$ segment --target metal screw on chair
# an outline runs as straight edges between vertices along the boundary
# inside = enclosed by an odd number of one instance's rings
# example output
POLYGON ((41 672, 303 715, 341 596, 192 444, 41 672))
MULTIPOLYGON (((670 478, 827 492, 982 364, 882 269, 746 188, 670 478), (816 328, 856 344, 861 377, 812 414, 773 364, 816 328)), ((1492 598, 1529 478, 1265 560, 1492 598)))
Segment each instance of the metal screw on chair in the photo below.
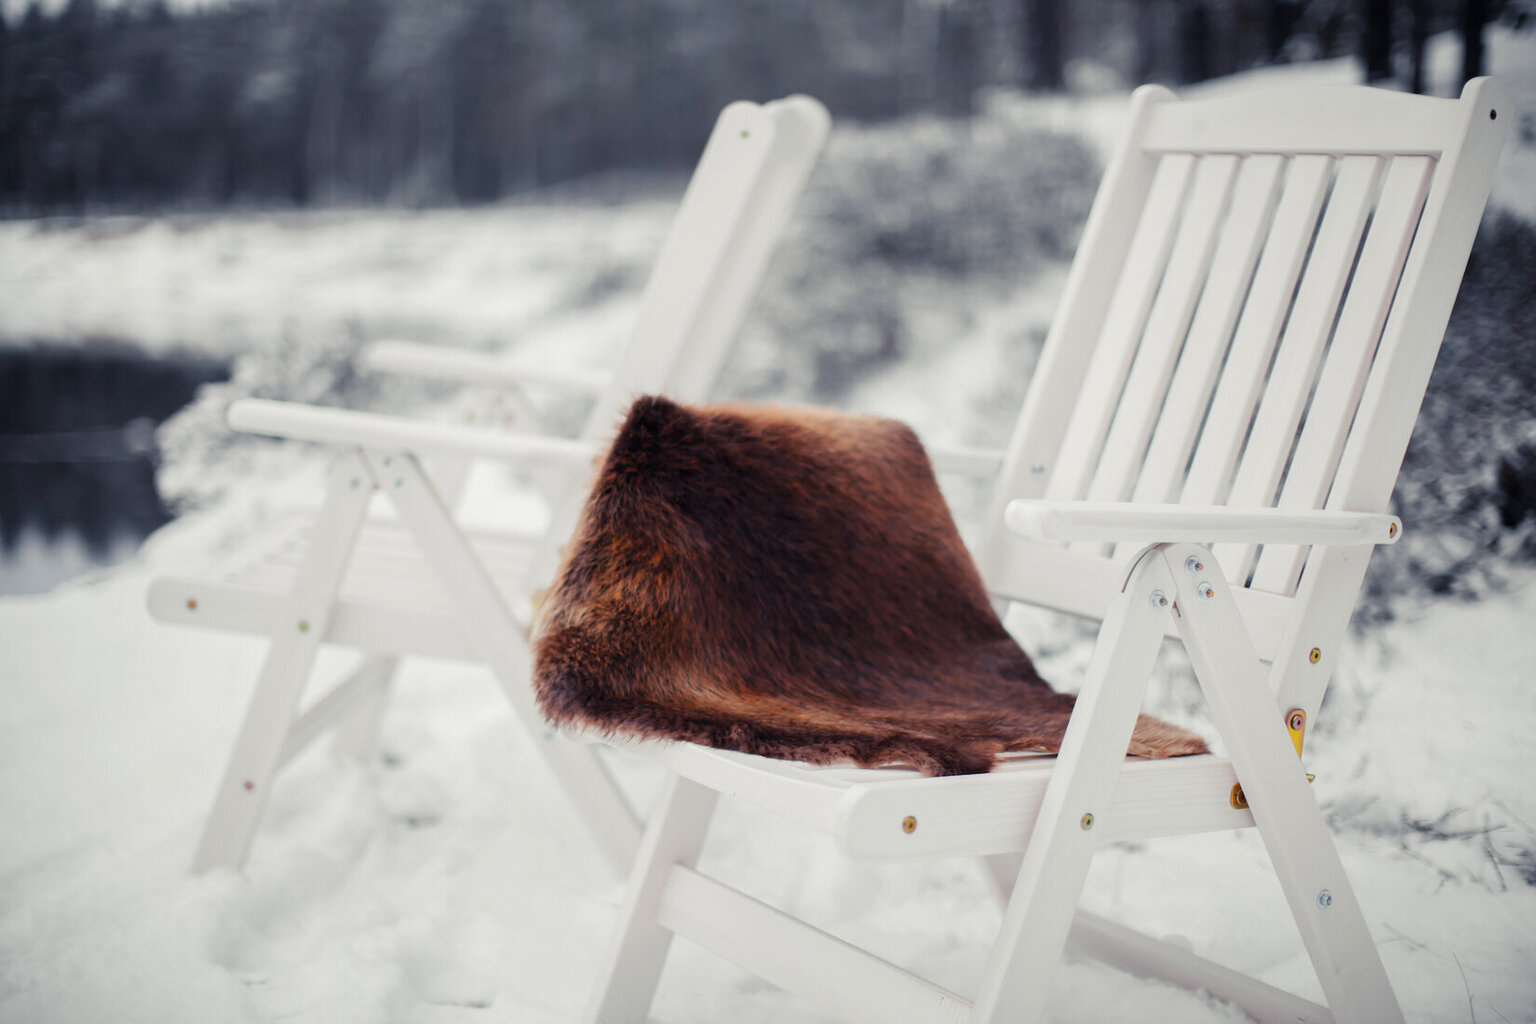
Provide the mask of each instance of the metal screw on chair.
POLYGON ((360 479, 353 477, 350 482, 350 486, 353 490, 360 486, 360 479))
POLYGON ((297 628, 299 632, 304 633, 309 632, 310 624, 307 619, 300 619, 297 624, 297 628))
POLYGON ((1186 572, 1191 575, 1197 575, 1205 570, 1205 564, 1196 556, 1191 556, 1186 559, 1185 568, 1186 572))
POLYGON ((1091 830, 1095 822, 1095 817, 1093 813, 1089 812, 1083 814, 1080 820, 1080 826, 1083 831, 1091 830))
POLYGON ((1291 730, 1300 731, 1303 727, 1305 723, 1305 712, 1299 709, 1292 711, 1288 721, 1288 725, 1291 730))
POLYGON ((198 607, 198 602, 196 598, 188 598, 186 601, 186 606, 189 611, 196 611, 198 607))
POLYGON ((243 788, 247 791, 253 791, 255 787, 254 781, 250 780, 245 780, 243 784, 243 788))
POLYGON ((1160 590, 1154 590, 1150 596, 1150 602, 1153 607, 1159 609, 1166 609, 1169 605, 1169 600, 1164 592, 1160 590))
POLYGON ((1042 474, 1045 470, 1045 464, 1037 462, 1031 465, 1030 470, 1032 474, 1042 474))
POLYGON ((917 819, 911 815, 907 815, 902 821, 901 826, 904 833, 909 834, 915 832, 917 825, 917 819))
POLYGON ((1322 654, 1320 648, 1314 647, 1309 651, 1309 661, 1314 664, 1318 663, 1320 661, 1322 654))
POLYGON ((1319 907, 1325 909, 1331 906, 1333 899, 1331 892, 1327 889, 1322 889, 1317 896, 1317 903, 1319 907))
POLYGON ((1210 600, 1214 595, 1214 589, 1208 582, 1201 582, 1197 587, 1197 594, 1200 600, 1210 600))

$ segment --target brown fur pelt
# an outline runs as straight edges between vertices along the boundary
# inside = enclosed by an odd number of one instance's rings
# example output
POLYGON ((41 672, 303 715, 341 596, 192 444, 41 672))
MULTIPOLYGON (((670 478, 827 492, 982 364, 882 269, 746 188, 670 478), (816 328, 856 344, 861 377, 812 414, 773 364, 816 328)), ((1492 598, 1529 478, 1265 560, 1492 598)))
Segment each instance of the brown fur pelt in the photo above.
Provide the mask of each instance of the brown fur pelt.
MULTIPOLYGON (((534 637, 534 683, 540 706, 553 723, 631 737, 673 739, 818 764, 905 765, 933 775, 985 772, 1001 751, 1058 750, 1074 698, 1054 692, 1003 628, 948 512, 925 452, 911 429, 892 420, 819 411, 721 406, 687 409, 660 397, 635 401, 598 475, 560 574, 543 604, 534 637)), ((1142 715, 1129 752, 1156 757, 1204 752, 1203 741, 1179 728, 1142 715)))

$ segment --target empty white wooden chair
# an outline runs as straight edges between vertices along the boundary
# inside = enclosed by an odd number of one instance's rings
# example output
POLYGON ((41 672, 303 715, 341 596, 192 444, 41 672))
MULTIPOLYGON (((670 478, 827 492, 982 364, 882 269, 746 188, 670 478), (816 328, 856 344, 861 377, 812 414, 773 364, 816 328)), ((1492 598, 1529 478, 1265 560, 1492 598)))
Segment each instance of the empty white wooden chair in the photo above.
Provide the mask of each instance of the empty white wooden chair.
POLYGON ((764 105, 739 101, 720 114, 649 280, 630 340, 607 378, 516 369, 484 356, 386 344, 369 355, 372 366, 509 386, 550 385, 590 392, 596 399, 580 439, 548 438, 258 400, 234 402, 228 420, 235 429, 342 445, 353 450, 334 465, 321 511, 301 524, 281 523, 267 543, 247 546, 232 562, 203 575, 157 579, 148 591, 149 610, 161 622, 266 635, 271 644, 195 856, 194 871, 244 862, 279 768, 333 726, 342 749, 361 755, 372 748, 398 657, 416 655, 487 662, 613 869, 627 872, 640 834, 640 823, 591 747, 546 734, 529 694, 525 640, 530 594, 546 577, 579 500, 598 445, 634 394, 656 391, 698 399, 713 380, 831 125, 823 105, 798 95, 764 105), (461 531, 452 510, 456 480, 423 472, 422 458, 495 459, 565 471, 565 489, 552 497, 549 528, 536 537, 461 531), (320 645, 355 647, 365 655, 352 675, 300 710, 320 645), (368 515, 376 496, 393 506, 395 519, 368 515))
POLYGON ((1360 88, 1301 88, 1184 102, 1156 86, 1135 93, 1128 132, 1107 171, 1006 459, 976 554, 994 596, 1103 620, 1059 757, 1018 759, 987 775, 927 778, 895 770, 821 770, 687 744, 631 744, 668 770, 661 808, 651 819, 585 1019, 613 1024, 645 1019, 673 935, 680 935, 852 1021, 1036 1021, 1066 941, 1119 967, 1206 990, 1267 1021, 1400 1021, 1395 995, 1297 755, 1322 700, 1374 544, 1394 542, 1401 526, 1387 506, 1474 236, 1510 113, 1503 90, 1479 78, 1455 102, 1360 88), (983 855, 1005 864, 1011 897, 978 992, 955 995, 699 873, 695 865, 721 792, 826 832, 850 857, 881 861, 983 855), (1326 1008, 1076 909, 1091 857, 1104 842, 1256 826, 1324 992, 1326 1008), (1183 640, 1226 755, 1131 763, 1123 757, 1158 648, 1167 635, 1183 640))

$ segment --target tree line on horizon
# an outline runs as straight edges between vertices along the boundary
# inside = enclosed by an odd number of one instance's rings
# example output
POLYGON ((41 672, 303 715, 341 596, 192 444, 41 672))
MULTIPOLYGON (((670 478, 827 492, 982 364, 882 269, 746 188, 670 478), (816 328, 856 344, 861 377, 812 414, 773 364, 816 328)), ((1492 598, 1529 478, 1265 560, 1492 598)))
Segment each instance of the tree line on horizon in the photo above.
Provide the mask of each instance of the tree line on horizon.
POLYGON ((35 2, 18 16, 0 20, 0 214, 144 209, 385 203, 409 206, 483 202, 609 170, 678 170, 692 164, 719 109, 731 101, 806 92, 824 100, 839 119, 875 121, 916 114, 963 117, 990 86, 1048 90, 1118 87, 1151 80, 1187 83, 1265 63, 1360 53, 1370 78, 1391 75, 1396 58, 1419 70, 1428 32, 1483 23, 1514 3, 1485 0, 901 0, 342 0, 247 0, 174 12, 161 0, 71 0, 51 13, 35 2))

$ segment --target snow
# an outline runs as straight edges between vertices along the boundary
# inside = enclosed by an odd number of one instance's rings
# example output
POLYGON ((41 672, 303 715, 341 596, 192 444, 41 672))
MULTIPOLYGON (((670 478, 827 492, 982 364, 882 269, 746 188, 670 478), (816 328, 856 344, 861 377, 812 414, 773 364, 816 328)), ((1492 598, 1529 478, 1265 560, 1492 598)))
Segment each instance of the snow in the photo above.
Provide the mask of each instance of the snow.
MULTIPOLYGON (((157 626, 143 608, 148 581, 233 546, 291 494, 313 493, 315 463, 277 487, 293 463, 231 469, 227 501, 169 526, 126 563, 33 597, 0 597, 0 1021, 558 1021, 581 1012, 620 894, 483 667, 409 660, 384 723, 381 757, 364 766, 312 750, 281 776, 246 870, 191 878, 186 868, 264 650, 254 639, 157 626)), ((638 273, 666 226, 667 204, 649 200, 617 210, 574 204, 459 211, 0 223, 0 338, 128 337, 153 348, 237 352, 268 333, 323 333, 351 323, 368 336, 392 331, 473 343, 513 338, 519 357, 598 363, 633 303, 638 273)), ((1536 809, 1527 731, 1536 723, 1536 571, 1512 568, 1509 588, 1475 603, 1434 602, 1349 643, 1306 755, 1320 799, 1410 1021, 1536 1019, 1536 809)), ((702 867, 963 993, 974 990, 1000 911, 975 862, 870 867, 839 858, 819 836, 726 802, 702 867)), ((1315 999, 1319 990, 1253 831, 1109 847, 1094 861, 1084 904, 1315 999)), ((1013 341, 1047 318, 1060 271, 1046 271, 1011 300, 977 312, 971 331, 952 346, 891 368, 857 387, 846 404, 905 417, 932 434, 957 439, 999 408, 993 380, 1013 341)), ((815 1009, 682 942, 670 958, 653 1015, 670 1022, 825 1020, 815 1009)), ((1069 958, 1057 973, 1048 1019, 1231 1022, 1243 1015, 1208 998, 1069 958)), ((1048 623, 1023 623, 1027 644, 1062 678, 1083 658, 1078 632, 1048 623)), ((1532 144, 1507 150, 1495 202, 1536 216, 1532 144)), ((1515 91, 1521 125, 1536 111, 1536 61, 1511 59, 1510 36, 1493 34, 1491 61, 1515 91)), ((1029 114, 1072 119, 1094 137, 1113 130, 1122 95, 1029 114)), ((1173 658, 1153 711, 1182 715, 1190 686, 1173 658)), ((1244 80, 1342 76, 1343 64, 1252 73, 1244 80)), ((625 762, 622 775, 642 804, 656 788, 652 771, 625 762)), ((328 651, 321 668, 334 676, 350 663, 346 654, 328 651)))

